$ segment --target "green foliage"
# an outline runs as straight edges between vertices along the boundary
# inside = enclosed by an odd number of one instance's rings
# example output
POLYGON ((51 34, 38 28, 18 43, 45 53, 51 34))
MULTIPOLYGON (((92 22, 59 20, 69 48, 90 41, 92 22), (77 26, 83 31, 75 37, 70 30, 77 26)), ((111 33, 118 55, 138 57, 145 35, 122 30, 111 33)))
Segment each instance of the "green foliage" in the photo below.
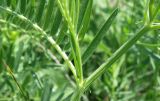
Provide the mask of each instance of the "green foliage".
POLYGON ((81 101, 138 101, 156 101, 160 100, 160 66, 160 37, 159 33, 160 25, 160 0, 135 0, 131 1, 125 0, 120 1, 118 0, 94 0, 18 0, 0 0, 0 79, 0 100, 9 101, 33 101, 81 101))
POLYGON ((82 56, 83 63, 85 63, 89 58, 95 50, 99 44, 101 40, 105 35, 104 33, 109 29, 112 23, 116 17, 118 13, 118 9, 116 9, 111 15, 102 27, 98 32, 93 40, 87 48, 83 55, 82 56))

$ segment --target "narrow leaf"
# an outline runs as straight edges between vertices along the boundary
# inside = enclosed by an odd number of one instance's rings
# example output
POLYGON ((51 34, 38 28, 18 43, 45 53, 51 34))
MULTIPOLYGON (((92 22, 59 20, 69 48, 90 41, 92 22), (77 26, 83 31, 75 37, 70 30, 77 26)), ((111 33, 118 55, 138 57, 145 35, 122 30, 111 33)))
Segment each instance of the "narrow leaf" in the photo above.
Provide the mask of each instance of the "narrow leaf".
POLYGON ((55 15, 54 21, 52 26, 51 33, 53 35, 55 35, 57 32, 60 25, 61 19, 62 21, 62 16, 60 10, 58 9, 55 15))
POLYGON ((42 17, 44 9, 45 3, 46 0, 40 0, 39 3, 37 10, 36 20, 39 24, 42 17))
POLYGON ((155 16, 156 16, 160 9, 160 1, 158 1, 157 6, 155 10, 153 16, 153 20, 155 16))
POLYGON ((86 32, 88 28, 90 20, 91 13, 93 0, 83 0, 81 6, 80 10, 80 14, 78 15, 80 15, 78 25, 78 34, 79 40, 82 40, 83 39, 86 32))
POLYGON ((29 99, 28 95, 27 97, 24 91, 18 82, 11 69, 6 63, 3 59, 3 63, 7 71, 11 76, 15 82, 20 91, 22 95, 26 100, 29 99))
POLYGON ((90 44, 87 48, 82 56, 82 59, 83 63, 82 61, 83 64, 88 60, 95 50, 99 44, 101 40, 104 36, 106 32, 106 30, 107 32, 110 27, 112 23, 116 17, 119 11, 119 9, 115 9, 111 15, 102 27, 96 35, 92 42, 90 44))
POLYGON ((67 32, 67 25, 65 21, 64 22, 57 37, 56 40, 57 38, 56 43, 59 44, 63 41, 63 40, 67 32))
POLYGON ((51 14, 52 16, 54 6, 55 0, 49 0, 48 3, 48 4, 45 16, 44 26, 43 26, 45 30, 47 28, 51 20, 51 14))
POLYGON ((70 38, 71 42, 70 40, 72 46, 72 50, 73 54, 74 62, 75 65, 78 78, 80 78, 81 82, 83 80, 83 76, 82 67, 81 55, 79 46, 78 41, 77 39, 76 41, 76 35, 72 33, 70 38))
POLYGON ((27 0, 20 0, 21 4, 20 5, 20 9, 21 13, 24 13, 25 12, 27 0))
POLYGON ((75 21, 75 11, 76 9, 75 0, 72 0, 68 3, 70 3, 69 7, 70 5, 70 15, 72 19, 73 25, 75 21))
MULTIPOLYGON (((7 6, 11 6, 11 0, 6 0, 7 6)), ((0 1, 1 4, 5 4, 3 3, 1 3, 0 1)), ((2 2, 4 1, 2 0, 1 0, 2 2)))
POLYGON ((153 14, 154 10, 153 12, 154 4, 154 0, 150 0, 149 3, 149 17, 151 22, 153 19, 153 14))
POLYGON ((19 66, 21 58, 23 52, 24 44, 25 43, 21 42, 19 44, 18 51, 17 51, 14 63, 14 67, 16 71, 17 70, 19 66))
POLYGON ((41 101, 50 101, 51 94, 53 86, 52 84, 46 84, 45 88, 44 88, 42 96, 41 101))
POLYGON ((35 18, 36 14, 34 14, 35 13, 35 7, 34 7, 35 6, 35 0, 29 0, 26 7, 26 10, 27 12, 26 12, 26 17, 29 18, 29 19, 34 20, 34 18, 35 18), (34 14, 34 15, 33 15, 34 14))

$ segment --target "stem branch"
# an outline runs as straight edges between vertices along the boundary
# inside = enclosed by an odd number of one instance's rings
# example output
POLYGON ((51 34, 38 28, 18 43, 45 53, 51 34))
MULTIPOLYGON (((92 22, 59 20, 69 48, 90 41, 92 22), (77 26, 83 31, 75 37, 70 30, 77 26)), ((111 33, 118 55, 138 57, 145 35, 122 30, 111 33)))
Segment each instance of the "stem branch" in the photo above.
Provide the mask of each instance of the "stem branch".
POLYGON ((82 89, 86 90, 91 84, 91 83, 101 76, 106 70, 107 68, 111 67, 111 65, 123 55, 128 49, 136 43, 136 41, 148 31, 150 30, 150 27, 148 26, 144 26, 138 33, 129 40, 122 45, 109 59, 107 59, 109 60, 104 63, 95 71, 87 78, 84 84, 84 88, 82 89))

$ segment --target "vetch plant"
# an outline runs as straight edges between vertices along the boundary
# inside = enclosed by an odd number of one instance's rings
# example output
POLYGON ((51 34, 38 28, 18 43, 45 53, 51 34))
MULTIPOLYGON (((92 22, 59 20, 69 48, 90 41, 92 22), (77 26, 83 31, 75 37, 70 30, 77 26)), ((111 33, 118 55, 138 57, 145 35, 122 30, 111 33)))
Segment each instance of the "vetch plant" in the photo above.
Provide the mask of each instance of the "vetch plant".
POLYGON ((65 63, 72 73, 76 84, 75 90, 71 96, 71 101, 80 101, 81 98, 84 92, 87 91, 91 84, 96 80, 110 67, 131 47, 145 34, 150 31, 160 29, 160 23, 155 22, 156 15, 158 14, 160 7, 160 0, 155 7, 155 0, 149 0, 144 15, 143 25, 132 38, 128 39, 120 48, 115 51, 113 55, 109 58, 94 71, 90 76, 85 79, 83 73, 85 69, 84 65, 91 56, 98 46, 115 19, 120 11, 118 10, 122 8, 116 8, 108 18, 104 24, 99 30, 96 34, 94 38, 82 54, 80 43, 82 42, 89 27, 92 11, 93 0, 45 0, 39 1, 29 0, 31 1, 23 0, 17 0, 17 5, 14 4, 14 2, 5 1, 4 0, 0 6, 0 13, 1 11, 0 19, 0 23, 2 23, 13 27, 14 28, 18 28, 23 32, 39 34, 37 36, 41 36, 45 38, 50 43, 63 59, 65 63), (67 44, 70 50, 66 52, 60 45, 60 43, 65 43, 63 40, 65 36, 69 39, 67 44), (39 5, 36 7, 35 5, 39 5))

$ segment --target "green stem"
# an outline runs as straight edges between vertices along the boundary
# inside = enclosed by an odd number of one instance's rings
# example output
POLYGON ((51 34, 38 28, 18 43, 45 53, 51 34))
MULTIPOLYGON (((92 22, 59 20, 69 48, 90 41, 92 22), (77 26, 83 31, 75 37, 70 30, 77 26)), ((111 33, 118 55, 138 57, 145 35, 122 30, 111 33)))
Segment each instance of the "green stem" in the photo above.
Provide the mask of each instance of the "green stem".
POLYGON ((83 93, 83 89, 79 88, 78 87, 75 91, 75 92, 72 96, 71 101, 80 101, 80 99, 83 93))
POLYGON ((21 93, 25 100, 28 101, 29 99, 28 95, 27 97, 26 95, 22 88, 18 82, 11 69, 6 63, 3 59, 3 63, 6 69, 9 73, 15 82, 21 93))
POLYGON ((73 22, 69 15, 67 11, 67 8, 64 4, 63 6, 60 0, 57 0, 57 2, 61 11, 61 12, 68 24, 69 29, 71 33, 70 38, 71 36, 71 42, 72 48, 74 55, 73 53, 74 57, 74 61, 76 69, 77 76, 79 80, 79 85, 80 83, 79 87, 83 82, 83 77, 82 62, 80 50, 78 39, 77 35, 76 37, 76 33, 75 29, 76 29, 74 24, 73 23, 73 22))
POLYGON ((160 23, 154 23, 151 25, 151 29, 155 30, 160 29, 160 23))
POLYGON ((101 76, 106 70, 107 68, 111 67, 111 65, 123 55, 129 48, 135 44, 137 40, 147 32, 151 29, 150 28, 149 26, 144 26, 138 33, 125 43, 108 59, 109 60, 104 63, 95 71, 87 78, 84 84, 84 90, 86 90, 91 84, 91 83, 101 76))

